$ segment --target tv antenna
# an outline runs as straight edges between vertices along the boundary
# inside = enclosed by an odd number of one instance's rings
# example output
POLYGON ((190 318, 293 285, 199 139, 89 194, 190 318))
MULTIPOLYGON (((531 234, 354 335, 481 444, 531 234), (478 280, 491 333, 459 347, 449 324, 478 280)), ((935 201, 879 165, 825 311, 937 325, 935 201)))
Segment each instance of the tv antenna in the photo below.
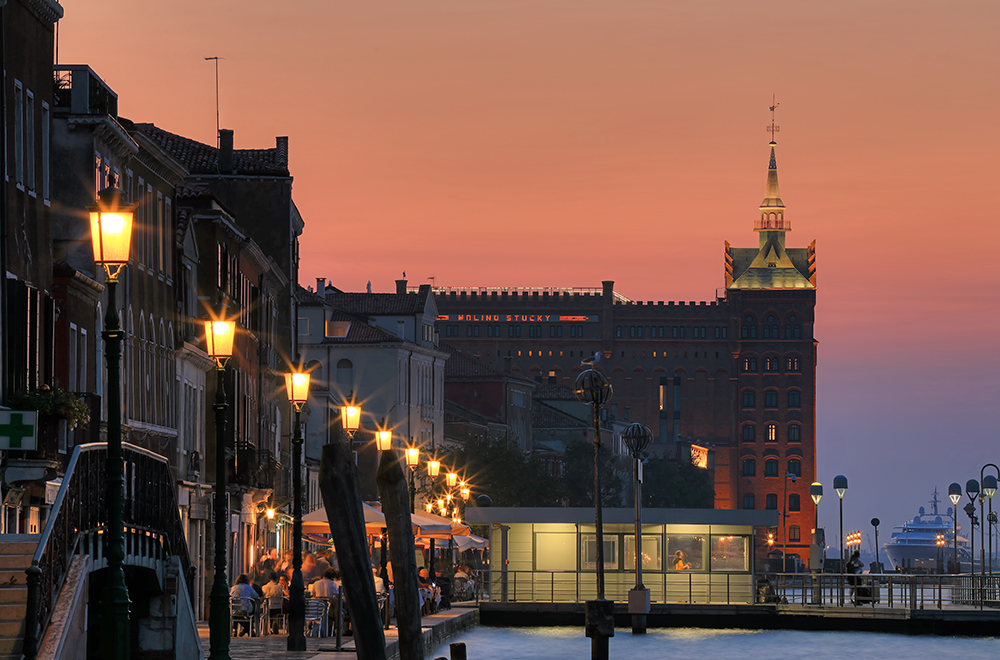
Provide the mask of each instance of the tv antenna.
POLYGON ((780 131, 780 127, 775 124, 775 110, 780 104, 775 101, 775 94, 772 94, 772 104, 769 108, 772 115, 772 120, 770 126, 767 126, 766 129, 772 136, 772 142, 774 142, 775 134, 780 131))
POLYGON ((220 146, 219 139, 220 124, 219 111, 219 60, 224 59, 217 56, 203 58, 207 61, 210 60, 214 60, 215 64, 215 88, 216 104, 217 126, 216 132, 217 142, 217 147, 220 146))

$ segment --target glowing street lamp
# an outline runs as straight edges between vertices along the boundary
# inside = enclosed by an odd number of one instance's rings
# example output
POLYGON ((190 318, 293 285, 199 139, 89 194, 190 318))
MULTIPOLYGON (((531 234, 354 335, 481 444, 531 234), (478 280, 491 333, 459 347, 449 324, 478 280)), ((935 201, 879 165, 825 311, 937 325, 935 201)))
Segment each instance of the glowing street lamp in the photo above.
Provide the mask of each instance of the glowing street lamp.
POLYGON ((958 521, 957 505, 962 496, 962 486, 956 482, 949 485, 948 496, 953 505, 952 511, 954 528, 953 533, 953 572, 957 573, 960 572, 957 557, 957 519, 958 521))
POLYGON ((453 488, 457 485, 458 477, 457 473, 453 472, 449 472, 446 476, 446 483, 448 488, 453 488))
POLYGON ((843 498, 845 493, 848 489, 848 481, 845 475, 837 475, 834 479, 834 488, 838 495, 839 501, 839 512, 840 518, 839 522, 840 546, 840 585, 839 603, 842 607, 844 603, 844 591, 843 586, 844 578, 845 558, 843 528, 843 498))
POLYGON ((349 440, 349 448, 353 453, 353 438, 360 425, 361 411, 361 406, 351 401, 341 406, 341 418, 343 429, 347 432, 349 440))
POLYGON ((392 434, 391 430, 385 429, 380 429, 375 433, 376 441, 376 446, 378 451, 382 452, 390 450, 392 447, 392 434))
POLYGON ((215 543, 213 584, 210 596, 210 639, 211 643, 210 660, 229 660, 229 642, 231 625, 229 602, 229 588, 226 574, 227 562, 227 544, 228 502, 226 466, 226 448, 227 444, 226 415, 228 404, 225 388, 225 367, 233 352, 235 332, 235 321, 221 318, 205 320, 205 332, 206 352, 217 364, 216 400, 214 404, 216 431, 215 484, 214 498, 215 512, 215 538, 222 540, 215 543))
POLYGON ((471 491, 467 485, 463 485, 460 490, 460 494, 463 501, 466 502, 470 499, 471 491))
POLYGON ((303 651, 307 648, 304 635, 305 623, 305 585, 301 569, 302 559, 302 487, 301 483, 302 445, 300 414, 309 397, 310 373, 300 370, 285 374, 286 394, 294 410, 294 432, 292 437, 293 455, 292 459, 293 485, 293 573, 289 591, 289 607, 287 651, 303 651))
POLYGON ((415 496, 416 492, 415 479, 415 473, 419 463, 419 449, 416 447, 407 447, 405 453, 405 461, 406 465, 410 470, 410 494, 411 512, 415 512, 415 496))
POLYGON ((440 472, 440 462, 437 460, 429 460, 427 466, 428 476, 434 479, 438 477, 440 472))
POLYGON ((108 304, 102 336, 106 345, 108 377, 108 406, 106 478, 107 518, 105 553, 109 575, 109 580, 101 599, 101 608, 105 625, 100 633, 102 657, 125 660, 130 654, 130 628, 129 617, 130 601, 123 568, 125 545, 123 529, 124 487, 124 467, 121 443, 121 380, 120 371, 123 335, 117 310, 116 287, 120 271, 128 263, 135 205, 123 203, 123 192, 114 188, 101 190, 96 205, 89 207, 92 244, 95 262, 105 268, 108 293, 108 304))

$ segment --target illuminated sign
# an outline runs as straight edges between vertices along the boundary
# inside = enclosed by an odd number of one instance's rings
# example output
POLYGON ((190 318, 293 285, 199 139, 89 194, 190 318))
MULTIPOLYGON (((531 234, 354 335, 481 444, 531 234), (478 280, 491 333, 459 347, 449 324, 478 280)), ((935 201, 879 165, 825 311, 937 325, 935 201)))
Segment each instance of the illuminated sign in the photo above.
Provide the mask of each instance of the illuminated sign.
POLYGON ((450 322, 454 321, 467 322, 594 322, 599 322, 599 316, 575 315, 531 314, 454 314, 452 315, 439 315, 436 320, 450 322))

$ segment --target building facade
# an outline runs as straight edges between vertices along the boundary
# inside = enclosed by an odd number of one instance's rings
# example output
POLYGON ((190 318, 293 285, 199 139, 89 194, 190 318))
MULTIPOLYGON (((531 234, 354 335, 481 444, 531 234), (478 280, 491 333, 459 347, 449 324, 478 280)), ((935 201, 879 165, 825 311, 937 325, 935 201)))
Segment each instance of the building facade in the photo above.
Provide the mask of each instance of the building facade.
POLYGON ((645 423, 655 434, 651 452, 677 456, 677 444, 698 444, 713 450, 716 509, 775 509, 788 514, 775 533, 779 544, 787 540, 788 552, 806 560, 816 513, 809 503, 808 486, 815 478, 815 376, 816 352, 813 328, 816 284, 814 243, 807 248, 786 248, 785 235, 791 228, 778 192, 776 153, 772 142, 765 197, 754 229, 760 240, 755 248, 725 247, 725 287, 712 300, 695 302, 636 302, 615 291, 613 281, 603 281, 601 289, 555 289, 458 288, 437 290, 441 340, 498 363, 509 357, 514 372, 540 383, 571 386, 583 367, 581 360, 597 357, 596 366, 610 377, 615 393, 608 406, 614 420, 645 423))

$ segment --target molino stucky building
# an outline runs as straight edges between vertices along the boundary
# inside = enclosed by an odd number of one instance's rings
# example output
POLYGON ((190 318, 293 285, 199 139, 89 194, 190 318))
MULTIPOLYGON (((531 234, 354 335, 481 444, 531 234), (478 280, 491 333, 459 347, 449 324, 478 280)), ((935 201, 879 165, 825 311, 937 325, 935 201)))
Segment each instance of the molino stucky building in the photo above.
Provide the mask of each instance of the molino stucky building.
POLYGON ((806 248, 786 248, 786 235, 791 229, 778 188, 775 142, 771 142, 766 191, 754 226, 759 246, 742 249, 725 244, 725 289, 717 292, 714 300, 694 302, 636 302, 615 291, 613 280, 599 288, 443 288, 435 290, 440 315, 436 324, 444 341, 502 364, 510 356, 513 371, 540 382, 571 386, 581 369, 580 359, 600 353, 599 368, 610 377, 615 389, 609 412, 619 420, 642 422, 655 433, 653 451, 668 453, 673 443, 693 439, 715 446, 715 508, 776 509, 789 515, 775 533, 778 548, 787 539, 788 551, 806 561, 816 514, 809 497, 809 484, 815 480, 815 366, 814 311, 816 296, 815 243, 806 248))

